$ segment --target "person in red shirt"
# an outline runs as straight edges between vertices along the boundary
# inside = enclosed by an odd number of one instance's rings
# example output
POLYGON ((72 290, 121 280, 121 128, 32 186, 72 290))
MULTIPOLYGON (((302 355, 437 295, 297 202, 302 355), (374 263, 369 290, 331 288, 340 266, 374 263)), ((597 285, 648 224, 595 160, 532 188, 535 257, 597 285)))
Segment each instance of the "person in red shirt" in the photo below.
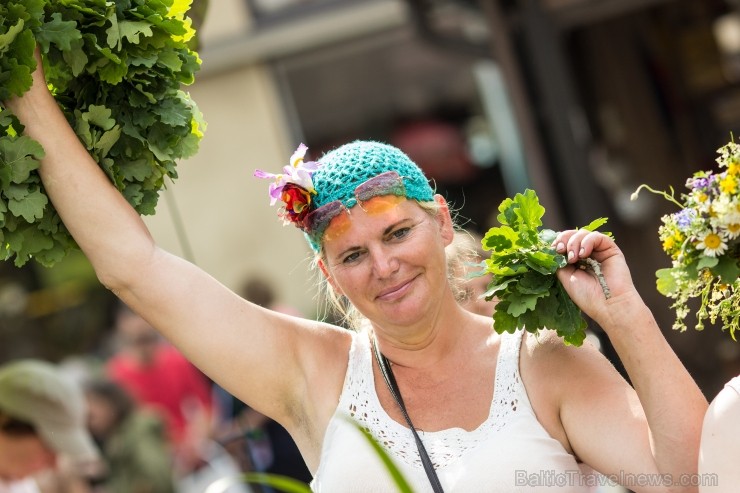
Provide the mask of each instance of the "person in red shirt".
POLYGON ((119 343, 119 350, 107 363, 107 372, 111 379, 126 389, 140 405, 157 411, 165 421, 175 457, 178 473, 187 473, 199 465, 201 449, 210 436, 213 408, 209 383, 202 373, 194 366, 175 348, 163 340, 148 322, 124 306, 117 311, 115 322, 116 335, 119 343))

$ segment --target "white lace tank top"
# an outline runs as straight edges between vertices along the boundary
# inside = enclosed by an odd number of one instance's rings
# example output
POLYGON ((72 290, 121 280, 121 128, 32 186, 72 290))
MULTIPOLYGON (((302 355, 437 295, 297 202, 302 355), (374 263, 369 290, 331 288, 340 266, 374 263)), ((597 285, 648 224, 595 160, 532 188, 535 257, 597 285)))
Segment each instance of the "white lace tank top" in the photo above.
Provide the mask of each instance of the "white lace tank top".
MULTIPOLYGON (((469 432, 459 427, 433 432, 419 432, 437 473, 445 493, 464 492, 560 492, 577 493, 590 491, 591 471, 579 465, 557 440, 553 439, 536 419, 519 374, 519 352, 523 332, 502 335, 495 376, 493 400, 488 418, 475 430, 469 432)), ((431 487, 418 455, 418 451, 410 430, 392 419, 381 406, 375 390, 370 342, 367 333, 353 334, 347 373, 337 409, 328 426, 324 439, 319 467, 311 484, 312 490, 319 493, 391 493, 397 490, 388 472, 367 441, 347 417, 360 424, 386 449, 415 493, 432 492, 431 487)))

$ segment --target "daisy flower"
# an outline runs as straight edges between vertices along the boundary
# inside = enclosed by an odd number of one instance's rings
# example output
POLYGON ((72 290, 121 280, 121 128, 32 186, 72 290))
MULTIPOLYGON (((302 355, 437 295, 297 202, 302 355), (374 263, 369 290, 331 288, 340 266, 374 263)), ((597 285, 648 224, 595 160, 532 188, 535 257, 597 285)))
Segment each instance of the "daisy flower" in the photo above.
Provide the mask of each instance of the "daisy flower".
POLYGON ((704 254, 711 257, 716 257, 726 252, 728 247, 727 243, 724 240, 721 235, 714 231, 710 231, 705 233, 701 240, 696 244, 696 248, 704 251, 704 254))

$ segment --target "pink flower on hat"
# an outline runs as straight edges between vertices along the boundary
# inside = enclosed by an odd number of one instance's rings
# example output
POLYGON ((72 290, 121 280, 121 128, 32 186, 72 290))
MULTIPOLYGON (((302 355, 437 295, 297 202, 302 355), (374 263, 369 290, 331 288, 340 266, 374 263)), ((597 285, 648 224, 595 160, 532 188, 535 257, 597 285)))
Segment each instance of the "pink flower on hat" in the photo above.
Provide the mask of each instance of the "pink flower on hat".
POLYGON ((271 199, 270 205, 274 205, 279 198, 284 204, 280 215, 286 223, 294 223, 300 226, 303 219, 310 209, 312 195, 316 195, 311 176, 319 167, 320 163, 313 161, 305 162, 304 158, 308 147, 301 143, 291 157, 289 165, 283 167, 283 173, 277 174, 270 173, 260 170, 255 170, 254 176, 260 178, 275 179, 268 188, 271 199))

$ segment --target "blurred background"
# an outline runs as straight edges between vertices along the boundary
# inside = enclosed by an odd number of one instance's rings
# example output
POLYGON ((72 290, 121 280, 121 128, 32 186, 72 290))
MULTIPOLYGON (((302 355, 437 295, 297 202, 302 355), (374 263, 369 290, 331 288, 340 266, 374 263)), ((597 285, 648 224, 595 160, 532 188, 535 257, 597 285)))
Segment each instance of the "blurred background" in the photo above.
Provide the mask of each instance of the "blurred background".
MULTIPOLYGON (((545 224, 553 229, 583 225, 602 215, 625 252, 636 283, 678 353, 710 400, 730 377, 740 373, 740 347, 718 328, 674 333, 670 301, 655 290, 655 270, 670 265, 657 236, 661 215, 672 211, 670 204, 645 194, 633 203, 628 198, 640 183, 682 191, 686 179, 696 170, 714 168, 716 152, 740 127, 740 1, 731 0, 223 0, 216 2, 194 0, 202 68, 189 90, 209 124, 198 156, 178 165, 180 178, 164 192, 155 216, 145 218, 161 246, 192 261, 238 292, 247 278, 264 277, 278 290, 280 300, 312 318, 322 316, 308 247, 298 231, 282 226, 269 202, 266 182, 251 177, 255 168, 277 171, 301 141, 308 145, 311 158, 353 139, 378 139, 401 147, 419 164, 458 211, 465 227, 483 234, 493 224, 500 200, 530 187, 536 190, 546 210, 545 224)), ((101 352, 111 333, 113 297, 100 286, 85 259, 77 253, 50 270, 31 262, 21 269, 0 263, 0 362, 28 355, 58 361, 70 356, 101 352)))

